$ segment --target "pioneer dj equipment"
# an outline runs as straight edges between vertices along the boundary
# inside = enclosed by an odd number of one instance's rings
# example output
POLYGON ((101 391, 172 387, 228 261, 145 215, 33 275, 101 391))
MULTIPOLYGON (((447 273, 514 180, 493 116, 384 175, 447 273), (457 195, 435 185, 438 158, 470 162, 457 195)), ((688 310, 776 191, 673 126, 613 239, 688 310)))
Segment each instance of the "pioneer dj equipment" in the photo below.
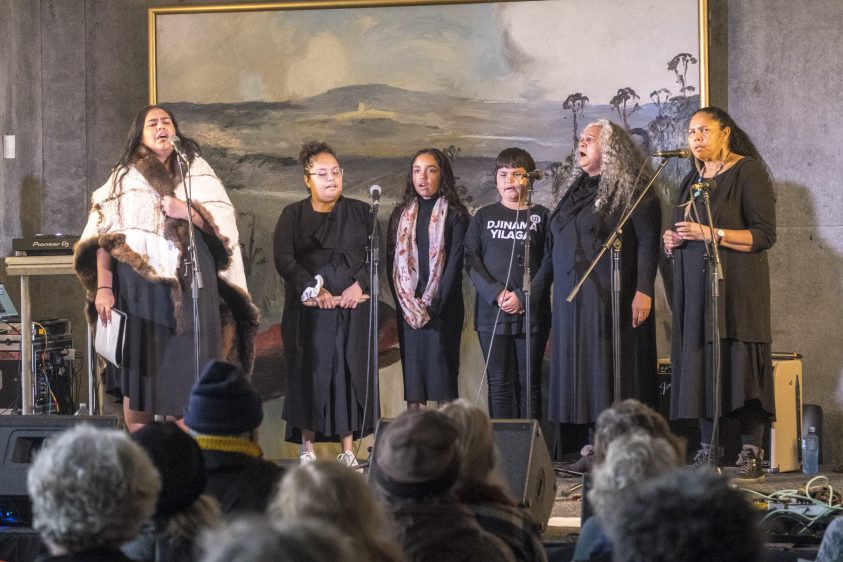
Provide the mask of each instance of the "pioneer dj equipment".
POLYGON ((13 239, 13 249, 17 255, 65 255, 72 254, 74 246, 80 237, 76 235, 52 234, 42 234, 32 238, 23 238, 13 239))

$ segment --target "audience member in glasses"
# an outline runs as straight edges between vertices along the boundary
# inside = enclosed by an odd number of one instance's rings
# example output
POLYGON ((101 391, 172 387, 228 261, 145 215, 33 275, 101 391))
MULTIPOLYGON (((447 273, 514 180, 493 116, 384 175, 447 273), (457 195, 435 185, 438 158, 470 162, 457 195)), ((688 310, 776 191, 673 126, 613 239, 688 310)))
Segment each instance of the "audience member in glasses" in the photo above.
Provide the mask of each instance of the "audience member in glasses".
POLYGON ((282 329, 287 367, 287 390, 282 417, 286 422, 286 440, 302 444, 300 463, 312 462, 315 458, 314 443, 318 441, 341 442, 342 451, 337 460, 348 466, 358 465, 353 450, 353 440, 371 432, 377 415, 373 410, 373 387, 368 379, 369 287, 369 266, 367 262, 367 244, 373 222, 368 204, 343 196, 343 171, 332 148, 322 142, 307 142, 301 149, 299 159, 303 168, 307 197, 284 208, 275 228, 274 239, 274 257, 276 268, 284 281, 285 293, 282 329))

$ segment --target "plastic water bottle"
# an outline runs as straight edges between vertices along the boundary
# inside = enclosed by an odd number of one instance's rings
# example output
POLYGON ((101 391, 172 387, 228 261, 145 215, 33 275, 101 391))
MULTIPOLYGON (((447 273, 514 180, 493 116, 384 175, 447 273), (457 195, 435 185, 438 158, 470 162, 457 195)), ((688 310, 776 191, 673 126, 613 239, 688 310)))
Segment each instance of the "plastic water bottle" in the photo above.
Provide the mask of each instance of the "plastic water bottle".
POLYGON ((805 475, 813 475, 818 473, 819 438, 814 427, 809 427, 809 433, 802 439, 802 470, 805 475))

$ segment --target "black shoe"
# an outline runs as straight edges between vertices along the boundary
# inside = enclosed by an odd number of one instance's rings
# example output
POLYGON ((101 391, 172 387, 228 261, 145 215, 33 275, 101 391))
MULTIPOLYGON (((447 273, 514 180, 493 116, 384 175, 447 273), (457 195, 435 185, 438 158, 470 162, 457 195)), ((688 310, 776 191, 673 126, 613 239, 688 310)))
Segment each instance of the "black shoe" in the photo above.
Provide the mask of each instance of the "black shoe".
POLYGON ((761 478, 764 474, 762 467, 763 454, 763 450, 759 448, 756 454, 756 449, 750 446, 745 446, 741 451, 736 462, 738 469, 734 478, 746 480, 753 480, 761 478))

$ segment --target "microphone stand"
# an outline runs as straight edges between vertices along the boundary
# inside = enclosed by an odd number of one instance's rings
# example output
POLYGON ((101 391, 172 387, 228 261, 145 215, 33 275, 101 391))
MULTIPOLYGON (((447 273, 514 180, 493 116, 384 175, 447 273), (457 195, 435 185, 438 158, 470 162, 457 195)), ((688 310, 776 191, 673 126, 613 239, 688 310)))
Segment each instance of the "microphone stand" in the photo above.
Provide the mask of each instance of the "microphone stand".
MULTIPOLYGON (((372 204, 372 231, 370 237, 371 276, 370 281, 370 327, 372 363, 373 369, 372 375, 373 387, 373 420, 377 420, 380 416, 379 379, 378 333, 379 329, 379 256, 380 252, 379 243, 380 242, 378 217, 379 205, 379 200, 375 199, 372 204)), ((363 421, 365 427, 365 417, 363 421)))
POLYGON ((622 399, 621 390, 620 355, 621 350, 620 339, 620 294, 621 282, 620 261, 621 239, 622 229, 632 216, 641 202, 670 160, 665 156, 650 181, 640 193, 632 205, 630 205, 618 221, 614 229, 601 246, 600 250, 569 294, 566 298, 566 302, 571 303, 604 254, 611 248, 613 252, 612 267, 612 325, 614 402, 618 402, 622 399))
POLYGON ((176 152, 178 165, 182 181, 185 188, 185 196, 187 208, 189 241, 188 256, 183 263, 188 267, 191 278, 193 313, 194 343, 194 373, 195 381, 199 381, 200 369, 199 361, 200 355, 200 334, 199 311, 199 290, 203 288, 202 274, 196 247, 195 232, 195 226, 193 222, 192 189, 192 177, 189 172, 189 163, 176 152), (184 173, 187 168, 187 174, 184 173))
POLYGON ((719 284, 724 278, 719 250, 719 245, 716 241, 716 232, 714 226, 710 203, 710 186, 704 182, 700 182, 699 186, 703 196, 703 200, 710 233, 710 241, 706 243, 712 248, 708 258, 710 263, 709 272, 710 293, 709 300, 711 323, 710 329, 712 341, 712 350, 710 366, 711 378, 711 390, 713 394, 713 416, 711 449, 712 453, 709 457, 709 463, 716 468, 719 464, 719 423, 722 407, 720 366, 721 362, 719 315, 719 301, 720 293, 719 284))
POLYGON ((531 217, 530 213, 532 206, 533 182, 528 180, 527 193, 527 227, 524 243, 523 270, 522 291, 525 296, 525 333, 526 361, 525 372, 526 390, 524 418, 528 419, 532 419, 532 388, 531 384, 532 374, 532 356, 531 352, 532 330, 531 319, 532 315, 531 306, 531 273, 530 268, 531 246, 531 217))

